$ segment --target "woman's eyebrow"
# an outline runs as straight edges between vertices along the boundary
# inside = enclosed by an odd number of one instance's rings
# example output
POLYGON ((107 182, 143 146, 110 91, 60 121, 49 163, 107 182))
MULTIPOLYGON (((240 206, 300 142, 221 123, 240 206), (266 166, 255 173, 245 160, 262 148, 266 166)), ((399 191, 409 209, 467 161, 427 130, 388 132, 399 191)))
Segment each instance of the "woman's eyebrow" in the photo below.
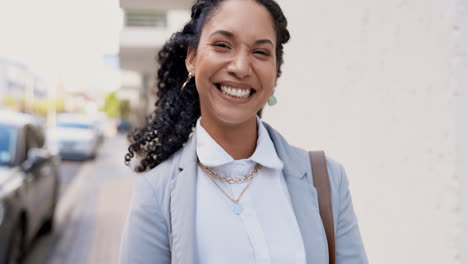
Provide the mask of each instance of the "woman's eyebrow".
MULTIPOLYGON (((216 31, 210 34, 210 36, 217 35, 215 34, 220 34, 228 38, 232 39, 235 37, 234 33, 224 30, 216 30, 216 31)), ((267 39, 256 40, 255 43, 256 45, 269 44, 273 46, 274 46, 273 42, 271 40, 267 39)))
POLYGON ((234 38, 234 34, 231 32, 224 30, 216 30, 216 31, 210 34, 210 36, 217 35, 215 34, 220 34, 229 38, 234 38))
POLYGON ((274 46, 272 41, 268 39, 264 39, 260 40, 256 40, 258 41, 254 42, 258 45, 267 44, 272 44, 270 45, 274 46))

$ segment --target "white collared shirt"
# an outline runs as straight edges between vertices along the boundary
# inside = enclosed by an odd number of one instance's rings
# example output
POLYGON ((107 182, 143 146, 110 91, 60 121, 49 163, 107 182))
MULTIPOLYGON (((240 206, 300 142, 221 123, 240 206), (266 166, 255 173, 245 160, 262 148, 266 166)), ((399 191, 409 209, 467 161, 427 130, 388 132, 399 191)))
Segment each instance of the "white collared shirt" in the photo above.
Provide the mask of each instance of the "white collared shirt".
MULTIPOLYGON (((254 168, 256 163, 261 163, 262 167, 238 203, 243 207, 243 211, 238 215, 233 212, 234 203, 222 193, 199 166, 198 171, 196 211, 196 238, 197 244, 195 249, 200 263, 209 264, 251 264, 255 263, 288 264, 306 264, 305 252, 302 238, 292 206, 282 170, 283 164, 276 152, 274 145, 261 121, 257 117, 258 135, 256 150, 249 159, 235 160, 220 146, 216 142, 201 125, 199 119, 196 126, 195 133, 197 145, 196 152, 201 163, 215 170, 218 174, 228 177, 241 177, 249 174, 254 168)), ((232 198, 236 199, 248 183, 233 184, 217 181, 218 185, 232 198)))

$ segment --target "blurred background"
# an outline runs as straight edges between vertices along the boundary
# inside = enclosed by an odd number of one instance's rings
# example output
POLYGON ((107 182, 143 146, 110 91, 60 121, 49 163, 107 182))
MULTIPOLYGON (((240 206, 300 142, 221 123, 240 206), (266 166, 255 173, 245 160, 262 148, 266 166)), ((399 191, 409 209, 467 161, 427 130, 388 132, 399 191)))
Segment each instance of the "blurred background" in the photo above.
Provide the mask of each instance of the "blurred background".
MULTIPOLYGON (((468 263, 468 1, 460 0, 318 1, 278 0, 288 18, 292 39, 285 47, 285 63, 276 90, 277 106, 265 108, 264 119, 277 129, 293 144, 312 150, 323 149, 346 168, 364 242, 371 263, 468 263)), ((0 264, 23 255, 26 263, 117 263, 118 249, 135 176, 122 160, 128 146, 126 135, 129 129, 141 125, 156 99, 154 89, 156 66, 155 56, 166 40, 187 21, 192 0, 130 0, 70 1, 48 0, 37 2, 18 0, 0 2, 0 264)))

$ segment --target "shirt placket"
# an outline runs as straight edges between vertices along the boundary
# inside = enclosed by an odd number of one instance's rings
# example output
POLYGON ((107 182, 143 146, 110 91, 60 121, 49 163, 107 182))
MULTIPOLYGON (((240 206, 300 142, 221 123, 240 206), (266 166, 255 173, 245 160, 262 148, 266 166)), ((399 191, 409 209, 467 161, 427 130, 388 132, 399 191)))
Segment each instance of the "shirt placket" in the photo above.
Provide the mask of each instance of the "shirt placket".
MULTIPOLYGON (((244 225, 246 232, 248 236, 255 255, 255 263, 260 264, 267 264, 271 263, 270 255, 267 244, 265 238, 263 230, 259 222, 256 212, 253 207, 252 198, 249 191, 251 187, 250 185, 238 203, 242 204, 243 210, 239 215, 244 225)), ((248 183, 244 183, 240 184, 231 184, 231 189, 233 196, 237 199, 248 183)), ((244 175, 248 174, 250 172, 244 167, 237 167, 231 171, 236 171, 240 173, 237 175, 232 174, 231 177, 239 177, 239 175, 244 175)), ((256 175, 257 178, 261 175, 256 175)), ((253 181, 251 185, 255 183, 253 181)))

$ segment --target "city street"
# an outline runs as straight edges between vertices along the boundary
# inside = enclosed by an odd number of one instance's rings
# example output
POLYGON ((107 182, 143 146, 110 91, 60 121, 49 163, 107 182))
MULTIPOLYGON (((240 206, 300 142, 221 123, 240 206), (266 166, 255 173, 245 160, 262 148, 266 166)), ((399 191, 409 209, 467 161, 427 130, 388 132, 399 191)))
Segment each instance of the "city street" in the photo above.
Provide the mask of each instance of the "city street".
POLYGON ((93 264, 118 263, 118 252, 121 233, 130 200, 134 177, 129 168, 124 165, 123 159, 127 146, 126 138, 120 134, 105 140, 96 159, 84 162, 62 161, 61 186, 61 195, 57 207, 54 230, 52 234, 45 236, 38 236, 29 251, 25 264, 67 264, 86 263, 93 264))

